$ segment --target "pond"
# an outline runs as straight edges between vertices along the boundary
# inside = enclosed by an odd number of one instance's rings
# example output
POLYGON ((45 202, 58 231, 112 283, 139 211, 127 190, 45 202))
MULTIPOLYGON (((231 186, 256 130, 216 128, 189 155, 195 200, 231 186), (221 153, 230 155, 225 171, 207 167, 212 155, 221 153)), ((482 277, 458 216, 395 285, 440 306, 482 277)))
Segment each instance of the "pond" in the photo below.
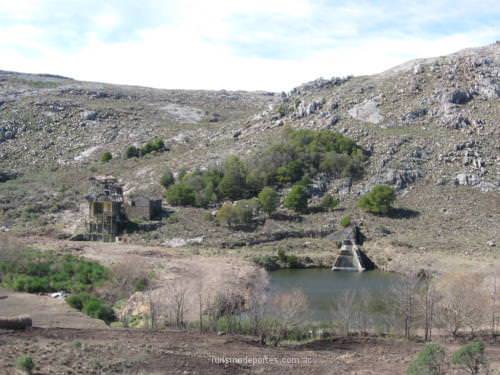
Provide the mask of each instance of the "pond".
POLYGON ((308 298, 309 302, 309 307, 308 320, 320 321, 321 320, 328 320, 331 315, 331 309, 332 303, 335 297, 340 295, 347 290, 355 289, 361 292, 365 291, 372 295, 386 291, 400 279, 397 274, 379 271, 378 270, 365 272, 346 272, 332 271, 329 269, 316 269, 284 269, 270 272, 270 294, 271 296, 296 289, 302 290, 308 298))

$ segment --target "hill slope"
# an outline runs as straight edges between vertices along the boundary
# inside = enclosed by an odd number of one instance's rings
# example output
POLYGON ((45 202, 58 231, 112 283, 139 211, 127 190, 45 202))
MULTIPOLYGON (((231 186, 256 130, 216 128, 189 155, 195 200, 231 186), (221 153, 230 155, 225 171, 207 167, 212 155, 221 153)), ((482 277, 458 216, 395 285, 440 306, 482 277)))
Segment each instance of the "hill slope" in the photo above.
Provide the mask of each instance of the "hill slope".
MULTIPOLYGON (((90 175, 108 173, 119 176, 127 190, 146 189, 162 194, 159 177, 166 166, 174 170, 204 166, 223 160, 228 154, 248 155, 273 140, 279 140, 283 127, 329 129, 352 137, 371 154, 361 180, 342 179, 315 181, 321 187, 313 201, 329 190, 341 197, 343 211, 305 215, 300 222, 268 220, 253 233, 234 232, 204 221, 205 210, 176 207, 176 218, 155 231, 134 239, 161 243, 178 237, 189 238, 202 236, 205 243, 218 246, 239 243, 257 243, 280 232, 290 250, 304 251, 304 240, 287 240, 288 235, 313 231, 334 231, 341 216, 347 213, 360 223, 369 240, 366 245, 381 266, 387 266, 402 254, 411 254, 427 260, 430 253, 486 254, 496 257, 491 241, 499 242, 500 204, 500 46, 499 42, 485 47, 465 50, 448 56, 412 61, 377 75, 313 81, 296 88, 289 94, 164 90, 81 82, 62 77, 0 72, 0 182, 0 206, 0 222, 13 231, 57 233, 74 230, 82 218, 79 208, 90 175), (398 191, 399 209, 393 217, 383 218, 363 214, 355 206, 356 198, 377 183, 392 184, 398 191), (122 157, 126 146, 143 144, 154 137, 163 138, 169 148, 168 152, 151 154, 143 158, 126 160, 122 157), (113 153, 113 162, 103 164, 97 161, 104 150, 113 153)), ((311 240, 309 247, 331 251, 331 240, 311 240)))

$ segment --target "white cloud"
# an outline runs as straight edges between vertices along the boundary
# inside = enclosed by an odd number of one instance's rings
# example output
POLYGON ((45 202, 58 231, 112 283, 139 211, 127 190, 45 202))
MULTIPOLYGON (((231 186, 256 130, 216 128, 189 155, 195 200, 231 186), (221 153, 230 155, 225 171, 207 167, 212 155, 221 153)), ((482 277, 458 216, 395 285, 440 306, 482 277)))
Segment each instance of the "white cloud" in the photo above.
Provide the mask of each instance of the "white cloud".
MULTIPOLYGON (((171 19, 162 26, 142 27, 135 31, 134 38, 110 41, 102 37, 101 32, 110 31, 132 20, 125 19, 116 7, 105 6, 95 10, 91 18, 91 28, 84 33, 78 48, 64 49, 56 43, 49 43, 50 36, 44 27, 22 22, 4 26, 0 23, 0 69, 33 72, 46 72, 70 76, 78 79, 169 88, 208 89, 287 90, 298 84, 322 76, 376 73, 413 58, 447 54, 463 48, 490 43, 500 35, 499 29, 487 25, 472 31, 453 30, 442 35, 423 32, 412 34, 395 29, 385 34, 374 32, 363 34, 364 25, 398 21, 402 13, 409 12, 416 17, 404 20, 417 31, 421 23, 430 22, 417 17, 423 6, 439 6, 430 4, 413 4, 414 9, 394 9, 390 15, 368 3, 349 3, 329 10, 318 5, 324 3, 305 0, 204 1, 186 0, 161 9, 161 14, 172 14, 171 19), (269 54, 245 50, 255 46, 265 46, 272 50, 269 54), (243 26, 238 24, 239 17, 251 18, 257 25, 243 26), (295 53, 272 54, 273 46, 295 53), (267 20, 268 24, 258 24, 262 20, 267 20)), ((30 16, 14 6, 8 8, 0 1, 0 12, 7 10, 14 14, 11 18, 16 20, 30 16)))

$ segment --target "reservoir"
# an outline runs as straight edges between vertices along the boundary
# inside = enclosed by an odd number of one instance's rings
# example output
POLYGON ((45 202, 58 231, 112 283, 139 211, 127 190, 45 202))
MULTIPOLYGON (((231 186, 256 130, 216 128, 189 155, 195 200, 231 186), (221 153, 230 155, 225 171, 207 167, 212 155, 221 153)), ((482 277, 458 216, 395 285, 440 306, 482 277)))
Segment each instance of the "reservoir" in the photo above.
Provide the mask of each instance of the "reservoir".
POLYGON ((389 291, 392 287, 401 278, 397 274, 385 272, 377 270, 365 272, 346 272, 332 271, 329 269, 322 269, 313 268, 309 269, 285 269, 274 271, 269 273, 270 283, 270 296, 288 292, 294 289, 301 289, 308 298, 309 304, 309 311, 307 319, 314 321, 329 320, 331 315, 331 308, 334 300, 347 290, 355 290, 361 293, 369 293, 370 295, 383 294, 389 291))

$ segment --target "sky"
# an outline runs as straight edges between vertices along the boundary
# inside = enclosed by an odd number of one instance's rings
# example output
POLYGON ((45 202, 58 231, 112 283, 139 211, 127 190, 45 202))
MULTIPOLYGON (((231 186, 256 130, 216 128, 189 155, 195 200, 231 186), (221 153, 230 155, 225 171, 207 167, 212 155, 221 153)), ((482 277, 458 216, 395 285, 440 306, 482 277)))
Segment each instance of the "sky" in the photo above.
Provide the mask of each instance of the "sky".
POLYGON ((465 48, 490 44, 500 39, 500 2, 496 0, 429 0, 409 1, 378 0, 372 1, 339 0, 93 0, 0 0, 0 69, 24 72, 58 74, 82 80, 177 89, 211 89, 287 91, 300 84, 321 77, 371 74, 383 71, 411 59, 444 55, 465 48))

